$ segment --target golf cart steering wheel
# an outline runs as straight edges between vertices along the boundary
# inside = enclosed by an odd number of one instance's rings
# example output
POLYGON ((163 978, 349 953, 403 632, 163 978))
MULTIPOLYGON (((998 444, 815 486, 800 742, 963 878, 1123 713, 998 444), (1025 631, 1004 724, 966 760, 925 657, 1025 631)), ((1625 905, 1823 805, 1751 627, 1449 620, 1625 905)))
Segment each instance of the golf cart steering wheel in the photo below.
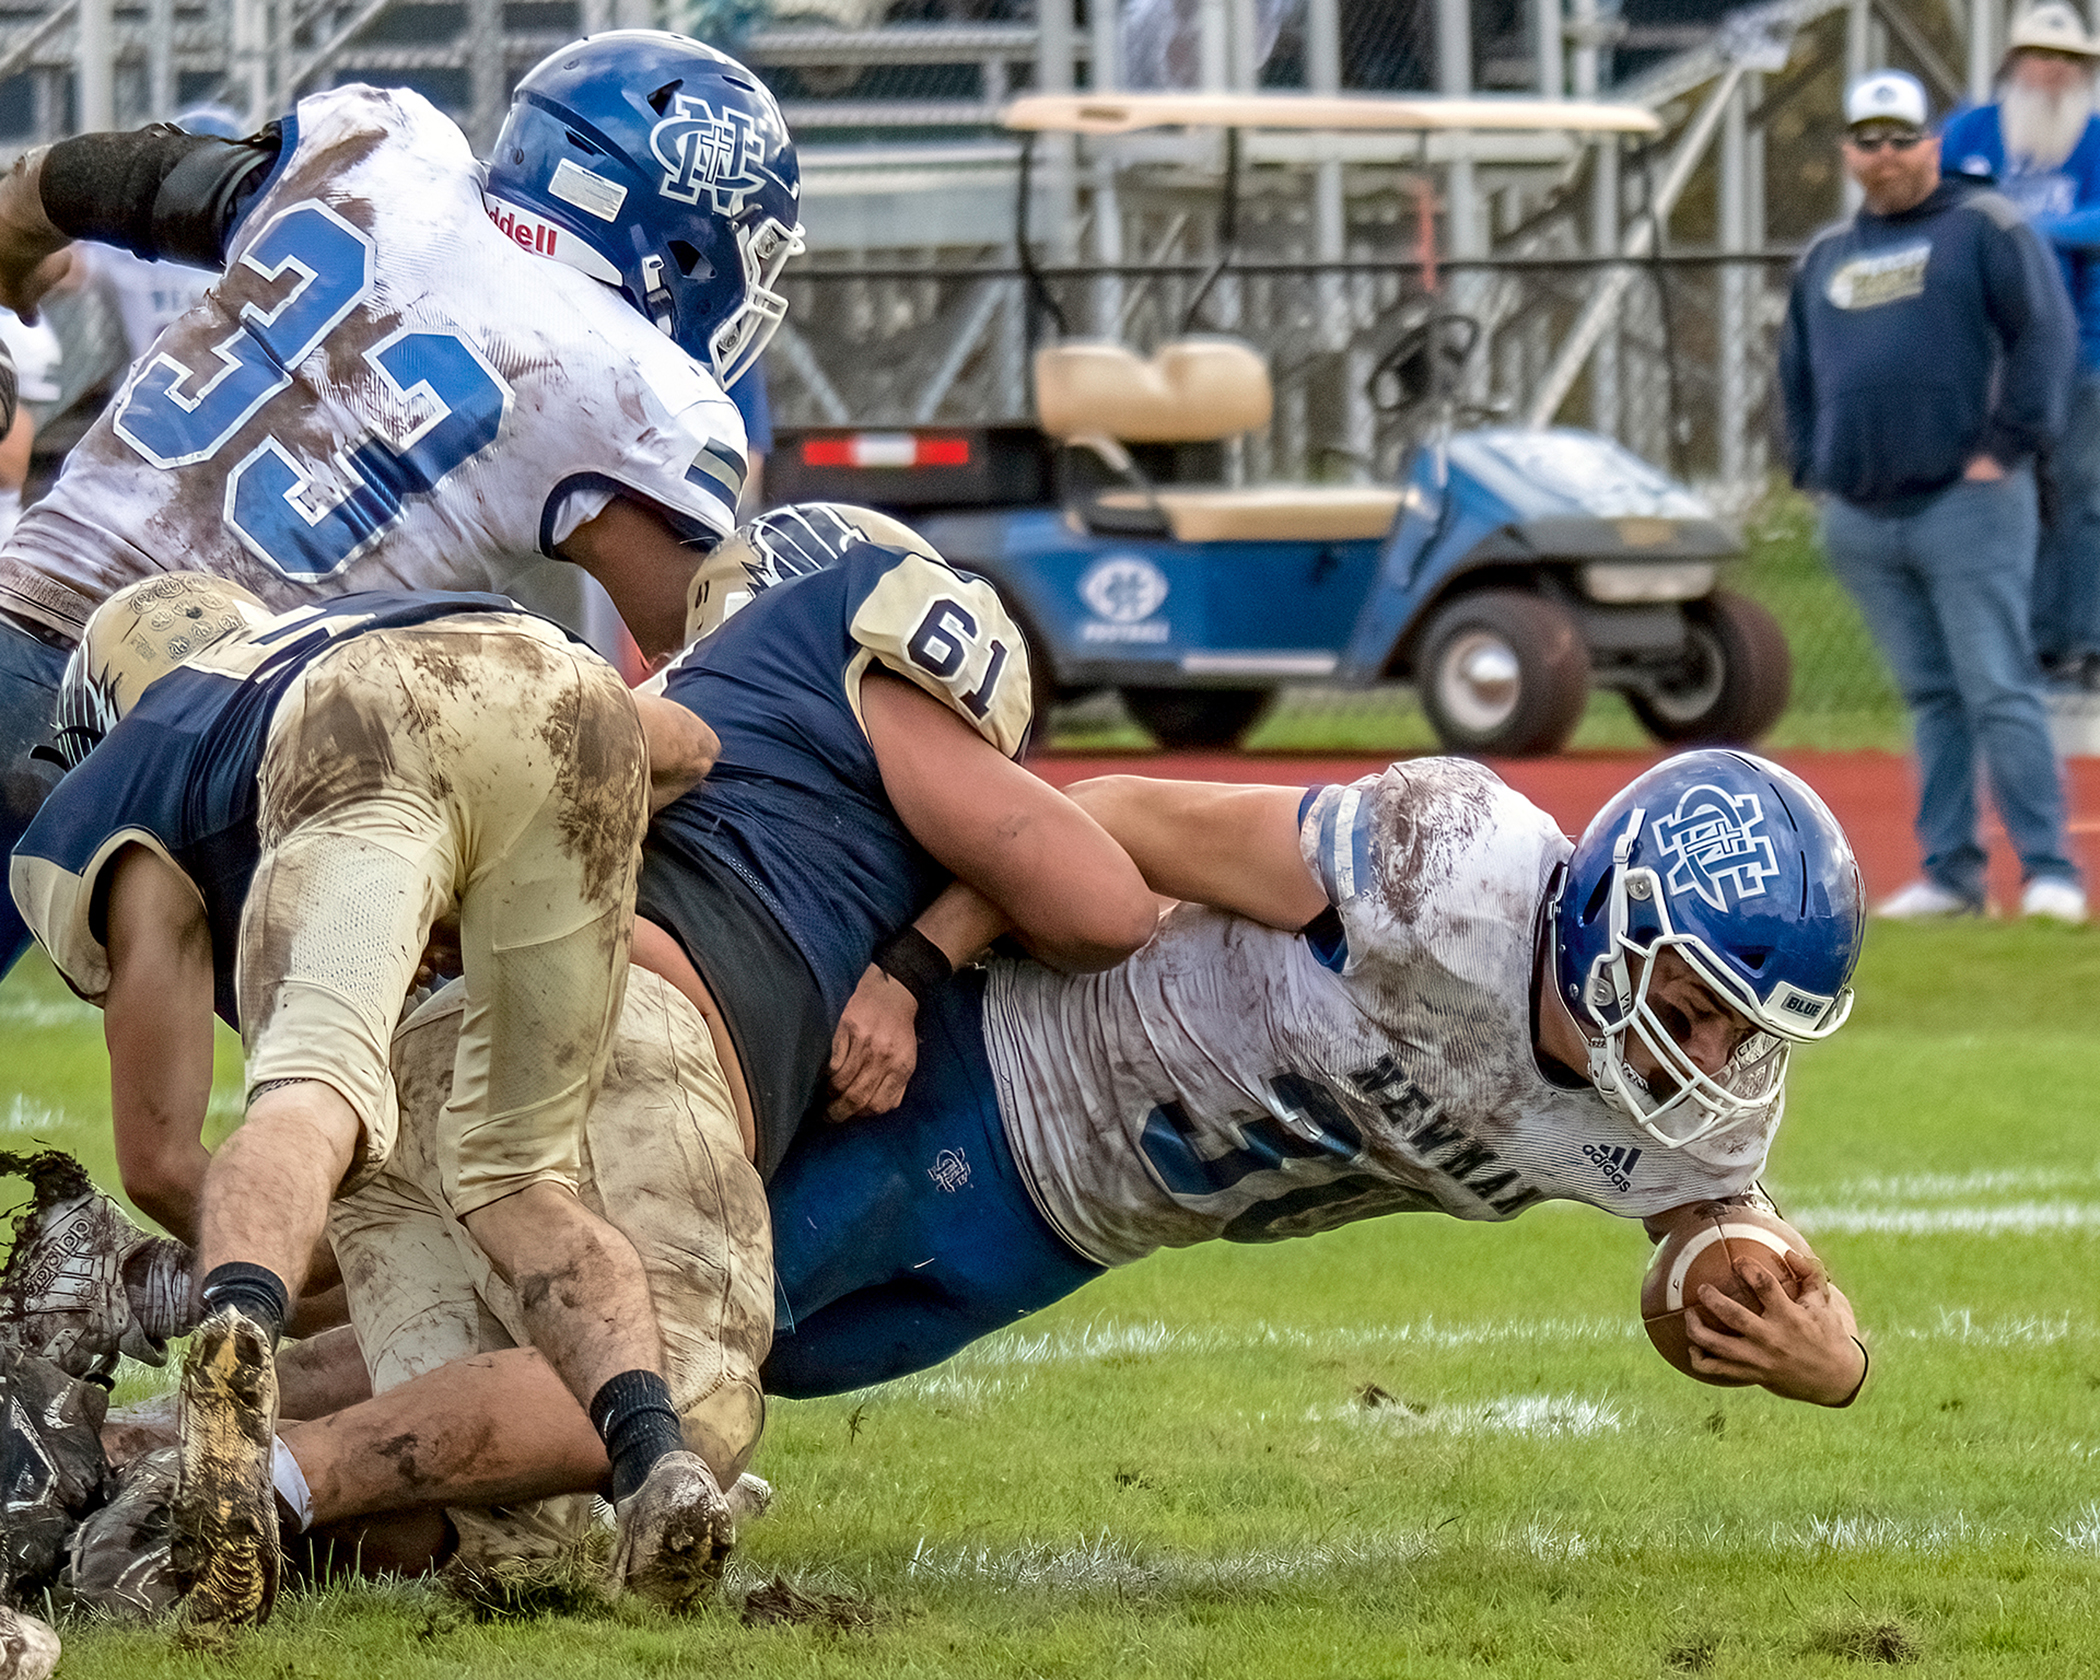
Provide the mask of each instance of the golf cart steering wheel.
POLYGON ((1446 313, 1431 315, 1405 332, 1373 368, 1364 389, 1375 410, 1387 415, 1408 416, 1431 413, 1448 404, 1453 424, 1471 424, 1494 417, 1494 410, 1456 403, 1456 394, 1468 359, 1480 339, 1480 323, 1472 316, 1446 313))

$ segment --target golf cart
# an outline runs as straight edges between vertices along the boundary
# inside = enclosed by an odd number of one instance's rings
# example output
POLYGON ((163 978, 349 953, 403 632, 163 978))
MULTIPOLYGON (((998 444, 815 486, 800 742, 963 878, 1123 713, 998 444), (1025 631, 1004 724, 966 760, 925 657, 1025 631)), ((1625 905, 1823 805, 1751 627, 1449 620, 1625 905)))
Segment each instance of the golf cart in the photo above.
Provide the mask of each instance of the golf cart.
MULTIPOLYGON (((1757 604, 1715 587, 1741 540, 1691 492, 1612 441, 1584 431, 1501 425, 1457 396, 1478 329, 1466 316, 1429 312, 1377 363, 1369 393, 1377 407, 1410 420, 1414 443, 1396 485, 1219 484, 1223 441, 1269 425, 1274 394, 1263 356, 1240 339, 1192 331, 1142 356, 1120 343, 1064 337, 1034 353, 1035 426, 782 429, 768 475, 774 497, 868 502, 912 519, 954 564, 992 578, 1028 631, 1039 702, 1111 686, 1164 746, 1214 746, 1234 742, 1286 681, 1362 686, 1411 678, 1440 741, 1453 751, 1514 756, 1555 752, 1578 725, 1592 684, 1622 690, 1646 728, 1661 741, 1751 741, 1776 719, 1787 701, 1791 660, 1778 624, 1757 604)), ((1654 131, 1656 118, 1637 108, 1568 101, 1325 97, 1268 93, 1033 96, 1015 101, 1002 120, 1025 133, 1117 134, 1160 125, 1223 126, 1228 136, 1219 257, 1187 309, 1188 325, 1232 260, 1241 129, 1654 131)), ((1041 310, 1063 324, 1032 259, 1026 225, 1031 152, 1024 146, 1017 246, 1041 310)))

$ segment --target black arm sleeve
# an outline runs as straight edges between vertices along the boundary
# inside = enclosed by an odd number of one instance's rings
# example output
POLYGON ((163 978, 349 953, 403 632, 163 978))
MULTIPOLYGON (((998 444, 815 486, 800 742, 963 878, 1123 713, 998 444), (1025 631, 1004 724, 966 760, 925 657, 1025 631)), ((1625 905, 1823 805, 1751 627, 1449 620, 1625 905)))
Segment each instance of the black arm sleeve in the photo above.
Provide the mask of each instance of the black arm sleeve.
POLYGON ((223 267, 226 234, 277 159, 283 136, 274 122, 254 136, 238 141, 190 135, 163 124, 127 133, 93 133, 54 143, 45 156, 40 181, 42 205, 52 223, 69 236, 120 246, 147 260, 167 259, 209 268, 223 267))

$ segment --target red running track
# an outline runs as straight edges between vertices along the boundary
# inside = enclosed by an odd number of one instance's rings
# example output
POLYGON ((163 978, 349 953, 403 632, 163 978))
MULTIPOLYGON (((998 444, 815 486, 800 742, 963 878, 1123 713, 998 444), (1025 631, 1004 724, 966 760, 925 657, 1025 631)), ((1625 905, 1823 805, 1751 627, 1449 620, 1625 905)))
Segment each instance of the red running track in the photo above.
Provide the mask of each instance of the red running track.
MULTIPOLYGON (((1853 841, 1871 898, 1879 898, 1916 877, 1922 860, 1912 831, 1918 789, 1914 761, 1890 753, 1799 753, 1779 754, 1781 761, 1811 784, 1831 806, 1853 841)), ((1354 779, 1386 762, 1378 758, 1269 754, 1139 754, 1084 756, 1050 753, 1030 761, 1037 772, 1059 786, 1097 774, 1124 773, 1203 780, 1309 783, 1354 779)), ((1543 760, 1494 761, 1496 772, 1575 834, 1610 796, 1659 756, 1578 754, 1543 760)), ((2100 881, 2100 758, 2066 760, 2071 796, 2071 850, 2091 881, 2100 881)), ((1992 902, 2008 910, 2017 900, 2018 870, 2001 827, 1990 817, 1986 829, 1992 902)))

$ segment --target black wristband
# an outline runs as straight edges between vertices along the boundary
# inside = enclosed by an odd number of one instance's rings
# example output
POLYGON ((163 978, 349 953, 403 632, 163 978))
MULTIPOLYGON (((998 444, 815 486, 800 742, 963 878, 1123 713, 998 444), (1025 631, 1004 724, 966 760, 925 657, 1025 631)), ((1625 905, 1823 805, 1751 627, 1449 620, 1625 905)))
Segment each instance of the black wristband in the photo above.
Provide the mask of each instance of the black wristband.
POLYGON ((936 990, 953 976, 953 966, 944 952, 915 926, 907 926, 888 938, 876 948, 872 958, 874 964, 907 988, 922 1006, 936 990))
POLYGON ((161 124, 131 133, 88 134, 55 143, 45 154, 39 185, 42 205, 52 224, 67 235, 115 244, 149 260, 171 259, 205 267, 223 266, 225 235, 241 208, 243 193, 260 184, 278 155, 282 135, 274 123, 255 136, 241 142, 191 135, 161 124))

